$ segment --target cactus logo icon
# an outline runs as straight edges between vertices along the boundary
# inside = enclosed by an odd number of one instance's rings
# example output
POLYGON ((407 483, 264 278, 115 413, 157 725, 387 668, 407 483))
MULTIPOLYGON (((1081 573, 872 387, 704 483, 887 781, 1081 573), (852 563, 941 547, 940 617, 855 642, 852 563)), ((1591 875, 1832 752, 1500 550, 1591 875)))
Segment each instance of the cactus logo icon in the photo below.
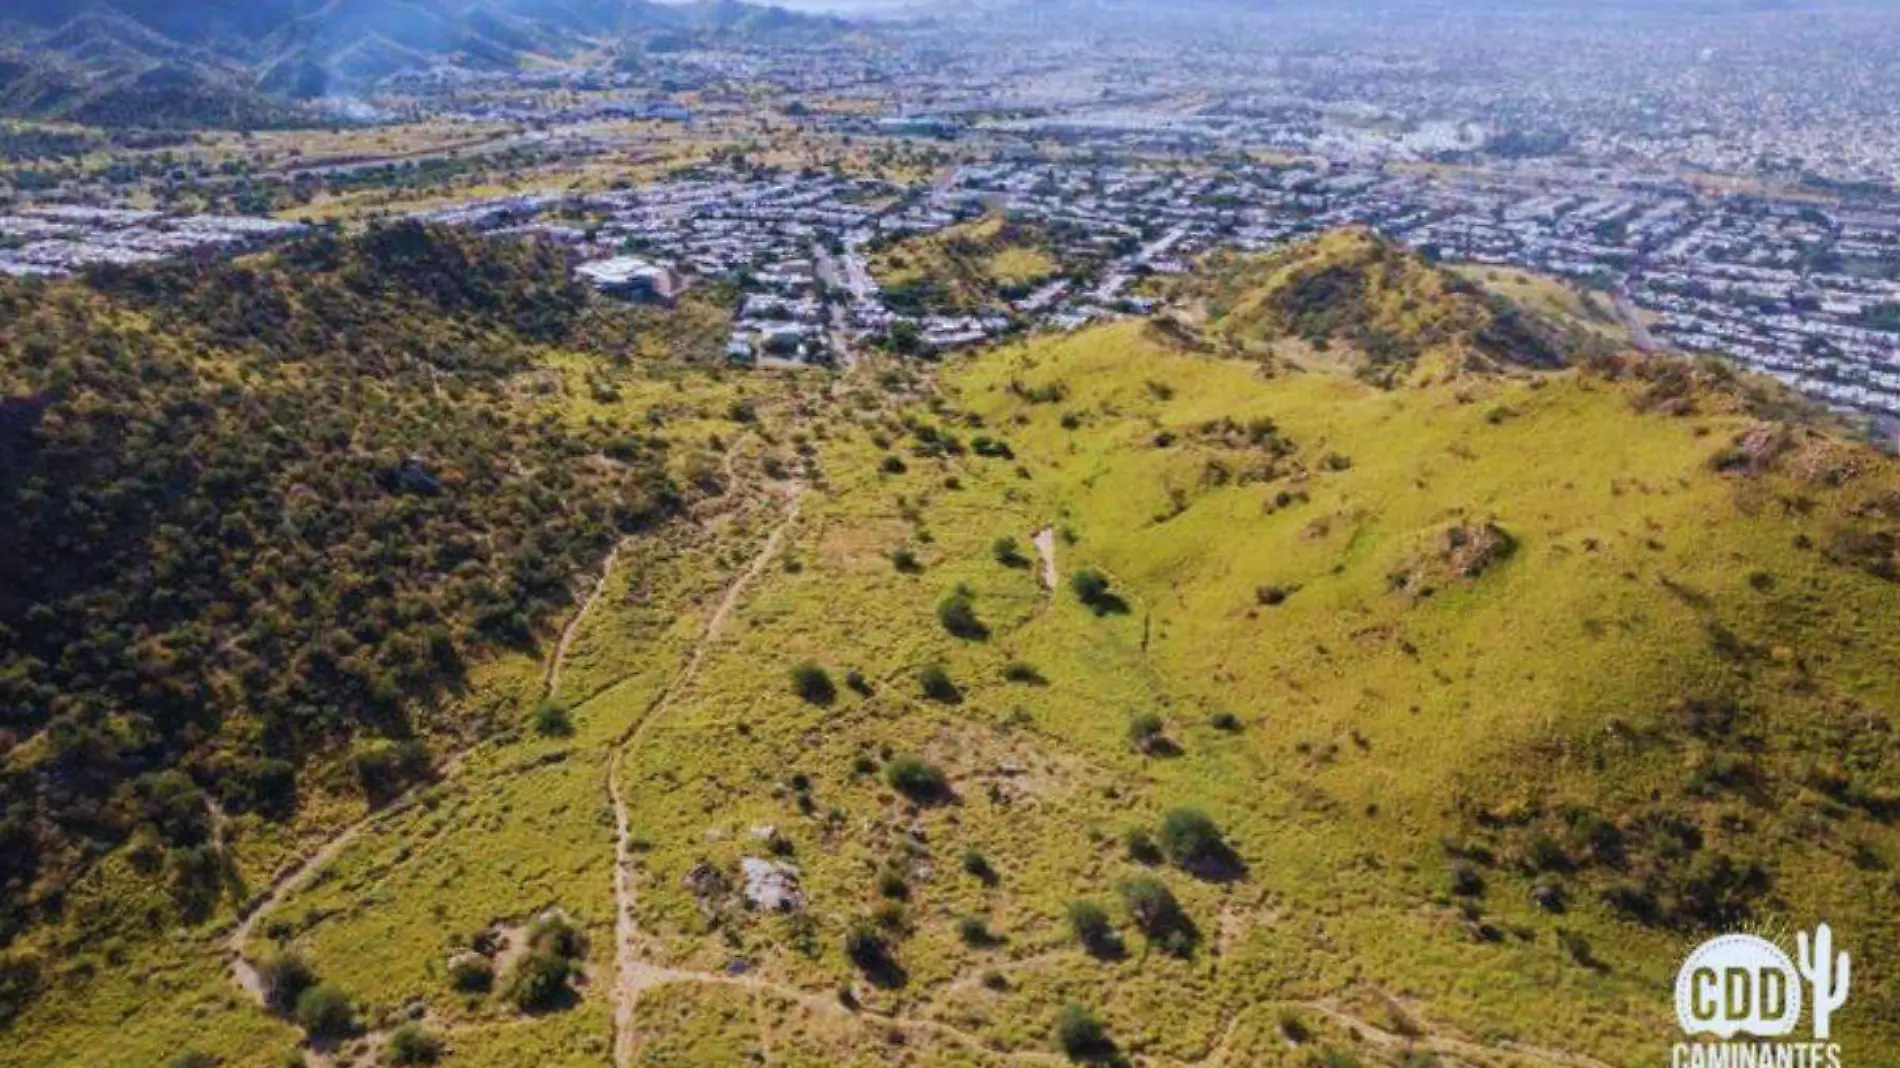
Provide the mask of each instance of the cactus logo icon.
POLYGON ((1851 985, 1851 960, 1846 952, 1835 953, 1832 929, 1821 923, 1811 934, 1798 931, 1794 960, 1776 943, 1754 934, 1726 934, 1703 943, 1690 954, 1678 972, 1675 993, 1677 1019, 1684 1033, 1692 1037, 1712 1036, 1719 1041, 1675 1045, 1671 1068, 1719 1068, 1739 1064, 1786 1064, 1802 1068, 1840 1068, 1840 1047, 1830 1041, 1833 1014, 1845 1004, 1851 985), (1805 1007, 1808 1011, 1813 1041, 1793 1040, 1805 1007))

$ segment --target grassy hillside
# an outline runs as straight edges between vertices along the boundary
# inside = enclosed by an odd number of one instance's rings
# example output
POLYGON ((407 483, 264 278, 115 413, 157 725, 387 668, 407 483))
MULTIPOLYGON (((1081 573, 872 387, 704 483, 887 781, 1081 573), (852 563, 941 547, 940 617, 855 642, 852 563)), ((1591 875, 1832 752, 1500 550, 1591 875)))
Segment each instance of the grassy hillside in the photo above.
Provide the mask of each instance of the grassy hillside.
POLYGON ((1047 237, 1038 226, 991 216, 978 221, 898 242, 878 252, 871 263, 872 272, 886 291, 891 307, 907 314, 969 314, 992 310, 1006 311, 1009 301, 1021 299, 1060 271, 1047 237))
POLYGON ((1181 296, 1212 338, 1235 350, 1260 355, 1298 351, 1326 363, 1339 358, 1328 353, 1336 345, 1348 348, 1347 366, 1368 380, 1387 383, 1517 367, 1551 368, 1606 347, 1607 339, 1593 324, 1559 310, 1549 302, 1521 301, 1519 293, 1488 292, 1457 274, 1440 270, 1419 256, 1364 230, 1343 230, 1264 256, 1215 255, 1204 270, 1181 286, 1181 296))
MULTIPOLYGON (((569 424, 540 411, 548 347, 589 347, 620 329, 590 307, 555 253, 531 246, 480 246, 451 233, 397 226, 345 244, 319 239, 252 264, 104 274, 93 286, 13 284, 0 294, 9 326, 0 350, 0 630, 1 944, 92 949, 161 924, 204 922, 243 900, 285 855, 291 829, 336 807, 379 806, 434 774, 438 756, 495 724, 458 706, 474 664, 536 648, 575 601, 575 583, 620 539, 658 526, 705 489, 690 477, 698 444, 675 450, 656 426, 569 424), (94 898, 87 881, 108 868, 134 876, 116 901, 94 898)), ((52 961, 21 955, 0 1004, 8 1017, 40 989, 52 961)))
MULTIPOLYGON (((0 1064, 147 1065, 193 1048, 233 1065, 272 1065, 321 1019, 265 1012, 223 968, 287 952, 349 1002, 354 1022, 312 1048, 351 1064, 385 1055, 408 1020, 462 1065, 999 1065, 1114 1056, 1149 1065, 1654 1065, 1675 1036, 1670 985, 1684 953, 1713 929, 1831 926, 1855 958, 1854 995, 1834 1023, 1848 1056, 1876 1062, 1900 1037, 1895 878, 1900 634, 1900 472, 1889 457, 1765 419, 1775 395, 1704 366, 1606 357, 1581 370, 1428 376, 1388 389, 1345 372, 1364 357, 1341 335, 1337 363, 1182 343, 1181 331, 1130 322, 955 358, 933 383, 874 360, 843 380, 667 378, 561 351, 542 411, 601 430, 665 419, 679 441, 719 438, 723 454, 673 466, 676 479, 722 485, 677 523, 623 547, 567 640, 474 668, 468 695, 527 725, 552 690, 555 728, 495 731, 428 789, 332 844, 238 928, 214 924, 86 952, 15 1026, 0 1064), (748 878, 794 894, 786 910, 748 899, 748 878)), ((1368 292, 1439 282, 1389 262, 1367 265, 1368 292)), ((1420 310, 1419 322, 1459 322, 1483 303, 1420 310)), ((1234 290, 1232 305, 1275 315, 1272 293, 1234 290)))

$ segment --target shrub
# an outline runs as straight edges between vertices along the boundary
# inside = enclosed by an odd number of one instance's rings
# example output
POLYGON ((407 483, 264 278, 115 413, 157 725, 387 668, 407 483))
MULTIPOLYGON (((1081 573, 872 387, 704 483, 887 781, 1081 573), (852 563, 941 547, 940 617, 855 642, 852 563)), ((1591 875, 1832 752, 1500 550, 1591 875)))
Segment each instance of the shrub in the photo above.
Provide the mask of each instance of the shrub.
POLYGON ((1485 885, 1484 880, 1473 865, 1464 861, 1457 861, 1451 867, 1449 873, 1449 885, 1452 893, 1461 896, 1477 896, 1483 893, 1485 885))
POLYGON ((1165 722, 1157 713, 1143 713, 1133 718, 1130 723, 1128 733, 1130 739, 1137 749, 1145 753, 1155 751, 1165 740, 1165 722))
POLYGON ((337 1037, 348 1033, 354 1027, 354 1012, 346 995, 333 984, 319 983, 305 990, 297 997, 294 1015, 297 1022, 312 1037, 337 1037))
POLYGON ((545 1011, 559 1006, 569 993, 568 984, 573 965, 567 958, 551 953, 535 950, 523 955, 514 965, 507 997, 521 1010, 532 1013, 545 1011))
POLYGON ((908 468, 900 457, 894 454, 887 454, 881 462, 880 469, 883 473, 894 475, 901 475, 907 472, 908 468))
POLYGON ((991 631, 975 614, 973 594, 966 588, 960 587, 940 602, 937 608, 937 617, 942 626, 952 635, 967 640, 979 641, 987 638, 991 631))
POLYGON ((792 668, 791 676, 794 690, 805 702, 819 706, 827 706, 836 699, 836 689, 827 671, 815 662, 805 661, 792 668))
POLYGON ((392 1065, 411 1066, 436 1064, 444 1052, 444 1044, 440 1038, 413 1022, 402 1024, 390 1033, 384 1045, 384 1059, 392 1065))
POLYGON ((941 665, 933 665, 924 669, 920 674, 919 679, 922 693, 926 698, 946 704, 958 704, 962 698, 961 692, 941 665))
POLYGON ((557 909, 550 909, 537 916, 525 932, 526 943, 533 950, 550 954, 571 961, 586 957, 588 945, 586 935, 575 921, 557 909))
POLYGON ((1147 831, 1141 828, 1132 828, 1125 837, 1125 844, 1129 859, 1141 864, 1148 865, 1159 863, 1163 858, 1161 851, 1147 831))
POLYGON ((966 849, 962 855, 961 864, 963 871, 987 885, 995 885, 999 880, 998 874, 986 856, 977 849, 966 849))
POLYGON ((550 699, 539 702, 532 716, 532 726, 536 733, 543 737, 564 737, 572 734, 572 725, 568 710, 564 705, 557 701, 550 699))
POLYGON ((1135 924, 1149 940, 1166 942, 1181 935, 1184 944, 1191 945, 1191 927, 1176 898, 1165 884, 1151 877, 1141 876, 1119 883, 1116 889, 1135 924))
POLYGON ((1158 837, 1159 843, 1170 861, 1185 871, 1225 864, 1231 860, 1232 855, 1217 824, 1204 813, 1192 808, 1176 808, 1164 814, 1158 837))
POLYGON ((1015 455, 1010 445, 1006 442, 980 434, 973 437, 971 441, 971 448, 974 453, 981 457, 1004 459, 1014 459, 1015 455))
POLYGON ((1237 716, 1231 711, 1222 710, 1214 713, 1210 716, 1209 723, 1214 729, 1229 733, 1238 732, 1241 728, 1241 723, 1237 716))
POLYGON ((846 686, 863 697, 870 697, 873 692, 873 687, 870 681, 860 669, 852 668, 846 672, 846 686))
POLYGON ((301 957, 290 951, 280 951, 271 953, 255 964, 263 990, 266 1003, 278 1012, 287 1013, 293 1011, 301 994, 316 983, 315 973, 301 957))
POLYGON ((894 958, 888 938, 878 926, 871 922, 859 921, 852 926, 845 937, 845 951, 848 958, 875 986, 890 987, 901 985, 905 974, 894 958))
POLYGON ((1012 568, 1023 568, 1028 566, 1029 561, 1022 551, 1016 539, 1011 537, 1000 537, 994 541, 991 547, 992 557, 1002 566, 1012 568))
POLYGON ((1067 905, 1067 919, 1072 932, 1080 944, 1093 955, 1106 957, 1118 955, 1121 949, 1120 941, 1106 911, 1094 901, 1078 898, 1067 905))
POLYGON ((1312 1035, 1310 1030, 1301 1018, 1296 1014, 1290 1011, 1283 1011, 1278 1020, 1279 1028, 1282 1035, 1287 1041, 1296 1045, 1303 1044, 1311 1039, 1312 1035))
POLYGON ((1078 1061, 1097 1060, 1107 1055, 1111 1048, 1103 1024, 1085 1007, 1071 1004, 1065 1007, 1058 1016, 1055 1029, 1058 1043, 1063 1051, 1070 1059, 1078 1061))
POLYGON ((1535 871, 1563 871, 1570 867, 1571 862, 1560 844, 1548 835, 1539 833, 1532 836, 1527 844, 1527 859, 1535 871))
POLYGON ((966 916, 959 921, 958 930, 961 940, 967 945, 974 947, 985 947, 995 945, 998 939, 989 928, 986 920, 976 916, 966 916))
POLYGON ((890 557, 896 570, 905 574, 916 574, 922 571, 923 567, 914 550, 907 547, 900 547, 891 552, 890 557))
POLYGON ((193 1050, 187 1050, 164 1062, 164 1068, 218 1068, 220 1061, 212 1055, 193 1050))
POLYGON ((1003 670, 1005 680, 1014 683, 1039 686, 1047 684, 1047 679, 1036 666, 1027 662, 1018 660, 1010 662, 1003 670))
POLYGON ((431 762, 426 749, 417 740, 399 742, 378 741, 360 750, 352 757, 353 768, 362 787, 373 803, 380 805, 394 798, 409 785, 427 778, 431 772, 431 762))
POLYGON ((915 756, 900 756, 890 761, 884 770, 887 784, 917 804, 930 804, 947 800, 951 794, 950 785, 946 775, 938 768, 915 756))
POLYGON ((578 971, 578 961, 585 957, 588 943, 584 932, 571 918, 558 910, 551 909, 536 917, 524 934, 527 950, 515 965, 509 982, 508 997, 523 1012, 539 1012, 561 1007, 571 995, 569 983, 578 971))
POLYGON ((907 900, 910 895, 909 885, 901 873, 891 870, 886 870, 879 875, 878 887, 880 895, 887 899, 894 900, 907 900))
POLYGON ((1097 606, 1110 592, 1111 582, 1102 572, 1092 569, 1084 569, 1074 573, 1071 578, 1071 589, 1083 604, 1093 607, 1097 606))
POLYGON ((451 959, 447 968, 447 976, 450 986, 459 992, 472 994, 483 993, 491 989, 494 981, 494 966, 488 958, 478 953, 468 952, 459 954, 451 959))

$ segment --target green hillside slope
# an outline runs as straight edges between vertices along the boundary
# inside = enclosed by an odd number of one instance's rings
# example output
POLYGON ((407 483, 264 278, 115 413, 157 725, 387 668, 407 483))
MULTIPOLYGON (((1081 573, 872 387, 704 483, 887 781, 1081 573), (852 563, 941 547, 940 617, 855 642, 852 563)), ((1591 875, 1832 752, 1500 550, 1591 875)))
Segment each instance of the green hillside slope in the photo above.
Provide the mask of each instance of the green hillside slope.
MULTIPOLYGON (((1816 430, 1779 424, 1776 392, 1699 365, 1607 356, 1570 370, 1471 360, 1499 309, 1386 252, 1370 252, 1322 359, 1289 343, 1276 282, 1231 287, 1202 322, 1116 324, 957 357, 930 379, 877 360, 844 377, 655 380, 554 343, 536 366, 600 384, 540 408, 607 437, 662 415, 726 447, 708 478, 724 488, 621 553, 565 640, 470 670, 496 721, 544 725, 490 733, 431 786, 369 821, 312 826, 287 874, 240 925, 233 910, 154 939, 78 944, 14 1025, 0 1064, 143 1065, 194 1050, 231 1065, 275 1065, 291 1049, 361 1065, 434 1037, 451 1065, 1004 1065, 1094 1058, 1152 1065, 1655 1065, 1676 1039, 1671 987, 1682 956, 1710 932, 1748 925, 1776 937, 1826 921, 1854 957, 1854 991, 1834 1033, 1855 1063, 1878 1063, 1900 1037, 1895 861, 1899 858, 1900 471, 1892 459, 1816 430), (1440 373, 1361 377, 1363 324, 1415 325, 1440 373), (286 959, 333 991, 349 1018, 259 1004, 240 958, 281 979, 286 959), (1264 323, 1260 338, 1220 336, 1220 323, 1264 323), (1423 303, 1387 314, 1394 284, 1423 303)), ((1289 253, 1281 268, 1359 240, 1349 235, 1289 253)))

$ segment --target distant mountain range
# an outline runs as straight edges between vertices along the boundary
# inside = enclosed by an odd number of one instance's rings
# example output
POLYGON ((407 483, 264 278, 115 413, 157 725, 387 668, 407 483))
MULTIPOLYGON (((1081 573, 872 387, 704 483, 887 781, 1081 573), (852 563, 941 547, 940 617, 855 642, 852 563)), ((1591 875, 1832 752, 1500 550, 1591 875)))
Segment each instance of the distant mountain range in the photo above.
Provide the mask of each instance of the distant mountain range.
POLYGON ((116 0, 75 5, 67 0, 13 0, 0 11, 0 115, 65 119, 109 126, 254 126, 294 121, 321 98, 362 94, 393 75, 445 68, 493 72, 566 59, 602 45, 633 52, 648 48, 678 48, 709 41, 822 39, 848 28, 846 20, 727 0, 666 4, 642 0, 116 0))

